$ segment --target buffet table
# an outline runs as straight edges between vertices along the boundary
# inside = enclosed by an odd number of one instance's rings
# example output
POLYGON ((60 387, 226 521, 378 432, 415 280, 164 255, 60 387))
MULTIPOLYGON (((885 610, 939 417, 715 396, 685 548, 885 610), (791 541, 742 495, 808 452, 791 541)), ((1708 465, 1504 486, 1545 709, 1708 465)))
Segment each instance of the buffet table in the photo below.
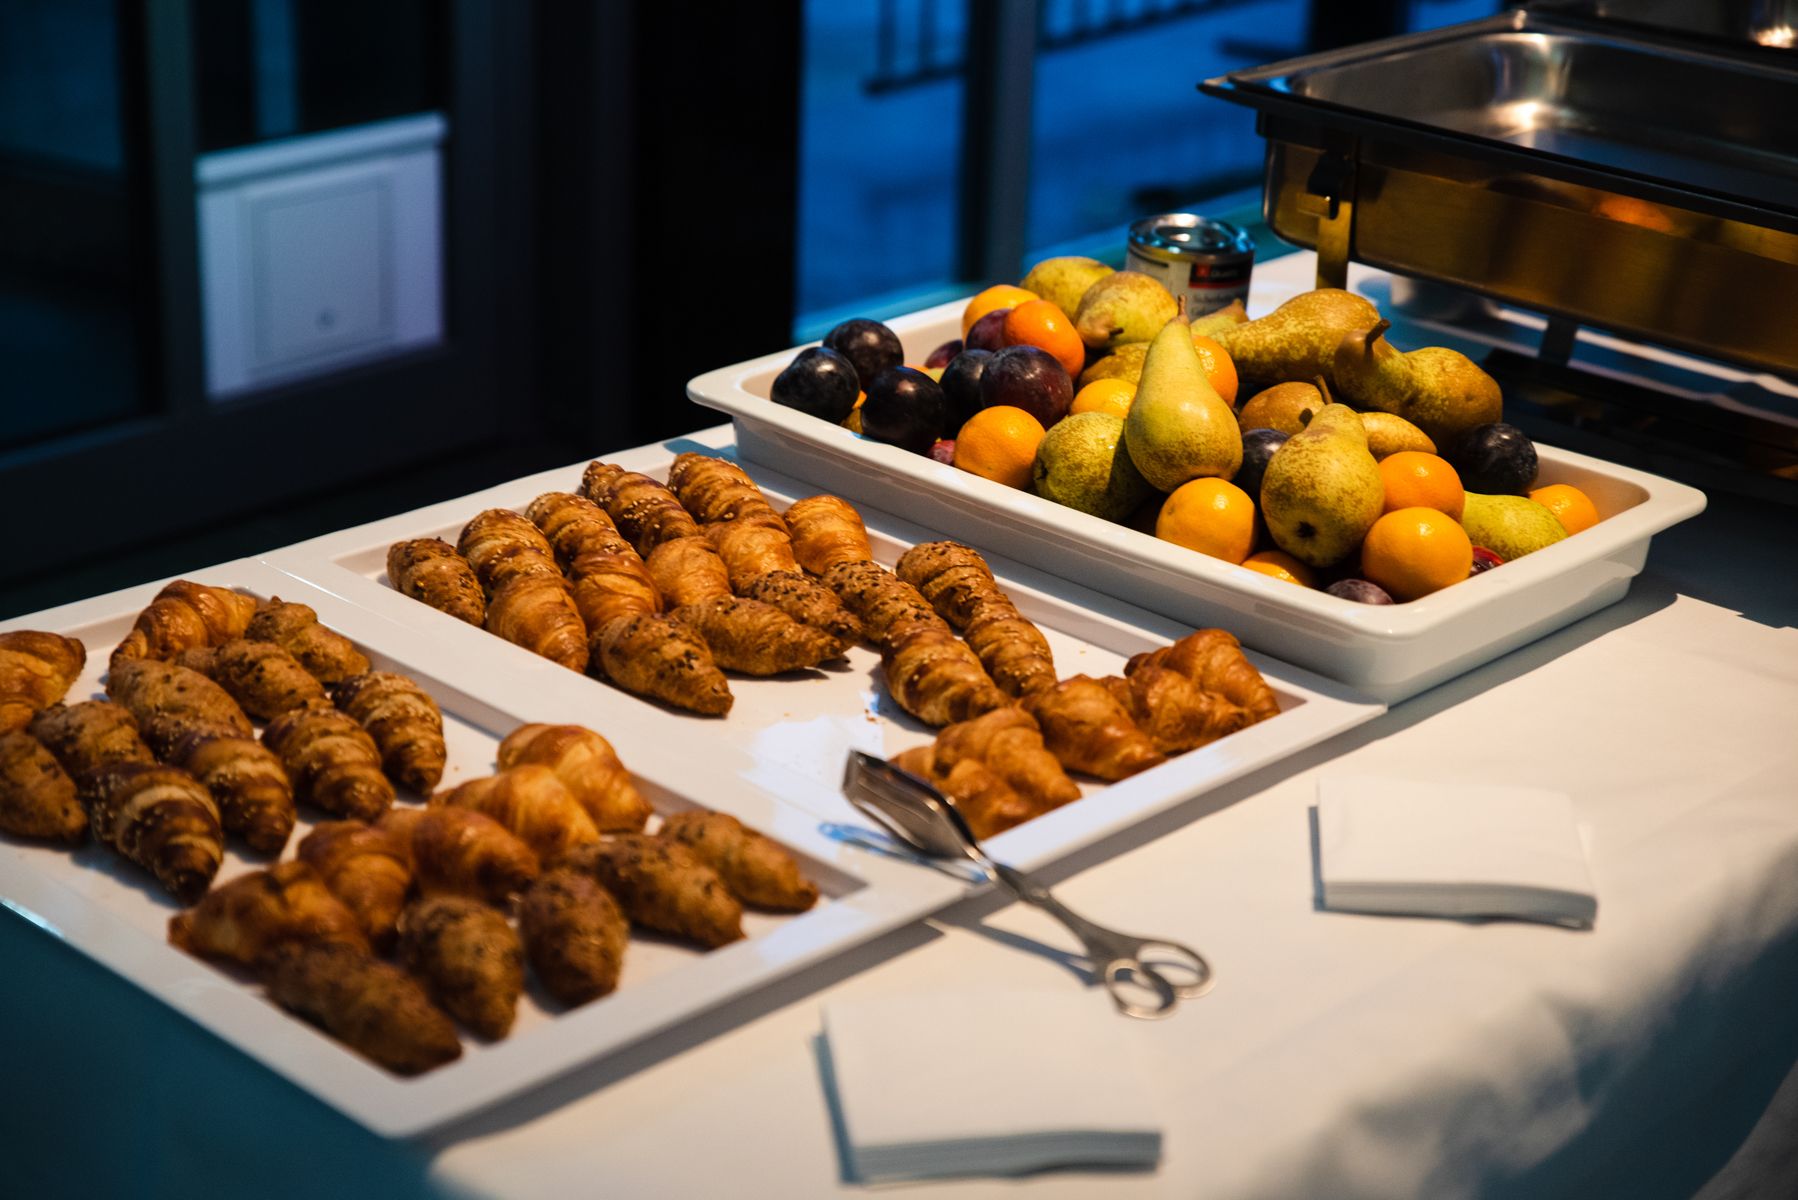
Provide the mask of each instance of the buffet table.
MULTIPOLYGON (((1657 538, 1647 567, 1622 602, 1411 700, 1351 732, 1204 794, 1043 870, 1067 904, 1107 924, 1150 931, 1202 948, 1219 974, 1216 990, 1161 1022, 1129 1022, 1166 1137, 1155 1173, 1051 1173, 1020 1181, 968 1180, 930 1186, 948 1194, 1207 1196, 1691 1195, 1744 1137, 1798 1057, 1798 741, 1798 583, 1784 563, 1789 512, 1716 497, 1706 514, 1657 538), (1344 774, 1539 786, 1568 791, 1588 829, 1600 910, 1595 930, 1322 912, 1315 902, 1311 813, 1319 779, 1344 774)), ((847 1176, 819 1076, 820 1004, 843 996, 1086 988, 1093 1021, 1122 1021, 1086 978, 1068 935, 1039 914, 980 892, 933 917, 853 949, 418 1141, 383 1141, 10 912, 0 916, 0 1068, 5 1078, 0 1195, 104 1195, 805 1196, 865 1191, 847 1176)), ((728 427, 688 439, 723 447, 728 427)))

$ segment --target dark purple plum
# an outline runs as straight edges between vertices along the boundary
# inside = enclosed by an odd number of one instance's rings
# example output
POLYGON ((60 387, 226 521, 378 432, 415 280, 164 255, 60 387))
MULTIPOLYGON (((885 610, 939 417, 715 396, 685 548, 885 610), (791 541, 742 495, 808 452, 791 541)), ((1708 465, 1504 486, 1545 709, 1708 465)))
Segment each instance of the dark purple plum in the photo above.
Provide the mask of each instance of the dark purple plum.
POLYGON ((1333 583, 1326 589, 1328 594, 1359 603, 1378 605, 1392 605, 1394 601, 1388 593, 1377 585, 1364 579, 1354 578, 1346 578, 1333 583))
POLYGON ((1067 414, 1073 398, 1072 382, 1067 372, 1052 354, 1033 346, 1022 345, 1005 348, 995 353, 987 363, 980 379, 982 407, 1013 406, 1030 413, 1047 429, 1067 414))
POLYGON ((1472 562, 1469 574, 1470 578, 1504 564, 1505 560, 1493 551, 1485 547, 1475 545, 1472 552, 1472 562))
POLYGON ((966 348, 994 352, 1004 348, 1003 328, 1004 322, 1011 309, 1008 307, 992 311, 979 318, 966 334, 966 348))
POLYGON ((870 382, 884 370, 902 364, 904 356, 899 338, 885 324, 866 318, 855 318, 843 322, 832 328, 823 340, 823 345, 844 355, 854 366, 860 382, 860 390, 868 391, 870 382))
POLYGON ((1526 494, 1537 478, 1538 457, 1532 441, 1517 427, 1501 422, 1475 426, 1461 439, 1451 460, 1466 490, 1484 494, 1526 494))
POLYGON ((860 387, 854 366, 846 357, 828 348, 813 347, 802 351, 774 380, 769 395, 773 402, 837 424, 846 419, 855 406, 860 387))
POLYGON ((929 453, 929 457, 938 462, 948 465, 953 464, 956 443, 954 439, 939 439, 932 444, 929 453))
POLYGON ((992 352, 968 348, 955 356, 944 370, 940 382, 948 404, 947 426, 955 432, 983 406, 980 385, 985 366, 992 357, 992 352))
POLYGON ((920 454, 928 454, 933 444, 944 435, 947 403, 940 385, 924 372, 908 366, 894 366, 876 375, 867 388, 867 397, 860 409, 863 434, 873 440, 893 444, 920 454))
POLYGON ((924 363, 925 368, 945 368, 958 355, 964 350, 964 344, 959 338, 944 343, 931 351, 924 363))
POLYGON ((1243 457, 1241 466, 1231 481, 1259 505, 1259 494, 1266 467, 1274 453, 1287 440, 1288 435, 1280 431, 1266 428, 1256 428, 1242 432, 1243 457))

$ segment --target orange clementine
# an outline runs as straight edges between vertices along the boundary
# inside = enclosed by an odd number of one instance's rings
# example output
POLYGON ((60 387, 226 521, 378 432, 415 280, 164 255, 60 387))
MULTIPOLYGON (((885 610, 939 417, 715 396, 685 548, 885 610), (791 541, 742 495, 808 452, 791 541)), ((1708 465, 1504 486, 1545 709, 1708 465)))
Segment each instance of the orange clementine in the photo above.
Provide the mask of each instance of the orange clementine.
POLYGON ((956 437, 952 464, 956 467, 1012 487, 1027 489, 1031 486, 1033 465, 1038 446, 1045 435, 1045 429, 1031 413, 1012 406, 994 406, 979 411, 962 426, 956 437))
POLYGON ((1222 345, 1210 337, 1194 334, 1192 341, 1211 385, 1225 403, 1234 407, 1239 385, 1238 375, 1232 359, 1222 345))
POLYGON ((1401 451, 1389 455, 1378 464, 1384 485, 1384 512, 1391 512, 1410 507, 1432 508, 1459 521, 1465 506, 1465 493, 1457 472, 1447 461, 1434 454, 1417 451, 1401 451))
POLYGON ((1414 600, 1468 578, 1473 560, 1473 548, 1467 533, 1455 519, 1433 508, 1418 506, 1399 509, 1381 516, 1365 536, 1361 552, 1362 575, 1388 592, 1399 603, 1414 600))
POLYGON ((964 310, 962 318, 962 335, 964 339, 975 323, 983 316, 998 309, 1014 307, 1027 301, 1038 299, 1036 294, 1014 285, 998 284, 984 290, 972 297, 964 310))
POLYGON ((1255 531, 1255 505, 1247 493, 1233 484, 1217 478, 1199 478, 1182 484, 1172 492, 1162 506, 1155 527, 1156 537, 1238 565, 1250 554, 1255 531))
POLYGON ((1570 535, 1578 533, 1598 523, 1601 518, 1593 502, 1588 495, 1572 485, 1564 484, 1552 484, 1530 491, 1529 497, 1550 510, 1570 535))
POLYGON ((1109 378, 1096 380, 1082 388, 1075 396, 1069 410, 1070 415, 1086 412, 1103 412, 1122 418, 1127 416, 1138 385, 1126 379, 1109 378))
POLYGON ((1051 301, 1038 299, 1025 301, 1014 306, 1003 320, 1002 335, 1006 345, 1030 345, 1048 352, 1060 363, 1071 379, 1076 378, 1084 368, 1086 357, 1085 345, 1068 316, 1051 301))
POLYGON ((1308 588, 1316 586, 1315 574, 1311 568, 1285 552, 1276 550, 1266 550, 1250 555, 1240 565, 1263 574, 1308 588))

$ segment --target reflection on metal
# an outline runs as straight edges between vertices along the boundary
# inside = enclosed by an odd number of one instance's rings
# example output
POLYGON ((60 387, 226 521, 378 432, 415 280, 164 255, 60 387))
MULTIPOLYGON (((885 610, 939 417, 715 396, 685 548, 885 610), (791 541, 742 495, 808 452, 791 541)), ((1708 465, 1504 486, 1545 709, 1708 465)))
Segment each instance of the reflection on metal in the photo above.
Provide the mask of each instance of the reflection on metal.
MULTIPOLYGON (((880 0, 877 16, 875 70, 863 80, 864 91, 873 94, 903 90, 962 75, 967 65, 967 28, 970 18, 962 3, 933 0, 880 0)), ((1037 23, 1037 47, 1044 52, 1077 47, 1203 15, 1241 7, 1256 0, 1042 0, 1037 23)), ((965 0, 968 6, 979 6, 990 0, 965 0)))

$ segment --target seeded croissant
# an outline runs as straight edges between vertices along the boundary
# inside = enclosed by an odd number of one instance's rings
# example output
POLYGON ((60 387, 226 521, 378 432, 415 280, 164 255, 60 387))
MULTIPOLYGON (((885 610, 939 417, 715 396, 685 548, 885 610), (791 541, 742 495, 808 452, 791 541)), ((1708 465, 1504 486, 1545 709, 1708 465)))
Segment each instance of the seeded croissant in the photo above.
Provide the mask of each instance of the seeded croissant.
POLYGON ((205 788, 190 775, 176 767, 123 761, 103 767, 90 776, 85 786, 89 818, 95 838, 153 874, 162 886, 182 904, 191 904, 206 892, 223 859, 223 833, 215 805, 205 788))
POLYGON ((369 670, 371 662, 350 640, 319 622, 315 610, 305 604, 283 601, 276 597, 258 606, 243 635, 250 640, 271 642, 287 652, 321 683, 329 685, 369 670))
POLYGON ((380 753, 372 739, 352 717, 327 706, 317 706, 287 711, 266 728, 263 743, 278 755, 299 797, 335 816, 375 821, 391 806, 396 793, 380 768, 380 753))
POLYGON ((452 546, 438 538, 419 538, 395 543, 389 549, 387 557, 387 576, 395 589, 438 610, 479 628, 485 622, 485 601, 483 592, 471 566, 452 546))
POLYGON ((477 901, 455 896, 437 896, 416 900, 402 915, 396 954, 401 964, 422 981, 433 1000, 458 1021, 485 1039, 503 1038, 511 1029, 524 980, 524 955, 519 936, 500 913, 477 901))
POLYGON ((527 890, 519 905, 519 929, 528 959, 539 980, 556 999, 567 1005, 580 1005, 615 990, 627 945, 629 926, 624 913, 610 893, 589 875, 574 868, 560 867, 544 875, 527 890))
POLYGON ((390 672, 372 671, 337 684, 331 692, 338 707, 364 726, 380 751, 383 770, 395 783, 426 795, 440 782, 447 755, 439 706, 410 677, 390 672))
POLYGON ((269 995, 276 1003, 320 1027, 366 1057, 401 1075, 414 1075, 456 1059, 462 1051, 451 1020, 429 1000, 420 985, 400 969, 373 957, 367 950, 340 943, 285 944, 276 951, 267 974, 269 995))

